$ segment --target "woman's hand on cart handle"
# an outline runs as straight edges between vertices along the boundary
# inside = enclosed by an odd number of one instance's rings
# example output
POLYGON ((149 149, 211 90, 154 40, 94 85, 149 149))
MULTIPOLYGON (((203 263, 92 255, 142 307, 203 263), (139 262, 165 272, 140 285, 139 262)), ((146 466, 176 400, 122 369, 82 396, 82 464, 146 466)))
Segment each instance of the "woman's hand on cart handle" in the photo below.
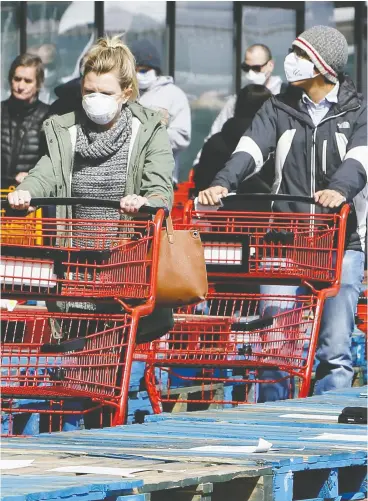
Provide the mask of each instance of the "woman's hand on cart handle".
POLYGON ((31 195, 29 191, 21 190, 16 190, 8 194, 8 201, 11 208, 17 210, 28 210, 29 213, 35 211, 35 207, 30 206, 31 199, 31 195))
POLYGON ((199 192, 198 199, 199 203, 203 205, 209 205, 213 206, 215 205, 219 205, 220 200, 228 195, 228 189, 224 187, 219 186, 215 186, 199 192))
POLYGON ((315 202, 322 206, 326 208, 336 208, 340 206, 345 202, 346 202, 346 198, 340 193, 334 190, 327 189, 316 192, 314 196, 315 202))
POLYGON ((143 206, 145 205, 149 205, 148 198, 137 195, 128 195, 120 199, 120 206, 121 212, 128 214, 133 214, 138 213, 139 209, 143 206))

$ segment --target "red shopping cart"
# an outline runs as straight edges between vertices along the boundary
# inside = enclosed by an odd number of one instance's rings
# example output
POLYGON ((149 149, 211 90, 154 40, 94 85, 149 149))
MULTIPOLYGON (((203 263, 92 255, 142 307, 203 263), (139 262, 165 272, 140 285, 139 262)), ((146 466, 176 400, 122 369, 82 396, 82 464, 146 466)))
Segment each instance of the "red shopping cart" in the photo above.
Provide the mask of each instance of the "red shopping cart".
MULTIPOLYGON (((112 412, 111 425, 122 424, 125 420, 131 365, 137 327, 140 317, 152 313, 154 306, 160 234, 165 215, 165 210, 146 207, 140 211, 155 215, 153 219, 108 221, 86 220, 35 219, 4 217, 2 221, 1 247, 2 253, 1 279, 2 297, 6 299, 47 299, 47 308, 16 307, 13 311, 3 311, 2 320, 1 348, 2 364, 1 372, 2 410, 13 417, 19 413, 43 413, 52 416, 64 417, 70 414, 85 414, 108 407, 112 412), (33 405, 35 401, 47 401, 49 405, 43 410, 33 405), (65 311, 58 311, 57 299, 68 305, 65 311), (88 305, 96 305, 96 310, 85 308, 86 300, 88 305), (76 402, 80 404, 77 410, 68 404, 76 402), (39 228, 40 234, 35 239, 35 227, 39 228)), ((32 199, 33 205, 98 205, 119 208, 119 202, 79 199, 32 199)))
POLYGON ((283 381, 289 385, 291 398, 292 386, 289 381, 291 376, 299 378, 301 384, 297 392, 300 397, 305 397, 308 393, 322 307, 322 298, 312 293, 305 296, 266 296, 258 294, 240 293, 224 293, 211 291, 202 310, 190 308, 175 315, 175 328, 163 338, 152 342, 146 358, 145 383, 155 413, 161 412, 161 403, 224 404, 248 403, 256 398, 255 385, 262 383, 274 383, 283 381), (180 397, 177 391, 177 385, 195 386, 196 398, 180 397), (262 379, 262 371, 276 369, 280 372, 280 377, 269 380, 262 379))
MULTIPOLYGON (((217 281, 223 279, 252 279, 282 282, 293 281, 309 281, 325 285, 339 283, 345 242, 346 221, 350 211, 349 205, 345 204, 339 213, 320 214, 310 213, 242 212, 226 211, 226 199, 224 199, 224 210, 195 210, 193 200, 186 204, 184 224, 194 225, 200 231, 205 253, 209 277, 217 281)), ((312 205, 316 204, 313 198, 301 196, 258 194, 247 194, 228 197, 230 201, 239 200, 276 200, 286 202, 301 202, 312 205)))
MULTIPOLYGON (((110 301, 116 297, 135 299, 148 299, 152 294, 152 281, 151 273, 155 269, 153 253, 148 252, 150 245, 155 252, 157 237, 161 229, 162 223, 159 216, 153 221, 103 221, 47 218, 8 217, 1 218, 1 248, 2 254, 0 276, 2 293, 12 297, 29 296, 45 299, 59 298, 68 299, 80 297, 110 301)), ((83 199, 83 205, 101 204, 107 207, 117 208, 116 202, 88 199, 83 199)), ((34 204, 55 205, 55 199, 34 199, 34 204)), ((58 204, 79 203, 82 200, 58 199, 58 204)))
MULTIPOLYGON (((346 205, 336 214, 252 212, 210 211, 195 211, 190 201, 186 208, 186 224, 195 225, 200 231, 205 253, 208 273, 213 286, 205 303, 176 312, 174 329, 163 338, 152 343, 145 352, 141 349, 136 358, 142 360, 146 358, 145 381, 154 411, 160 412, 162 403, 178 403, 237 404, 255 401, 259 384, 271 384, 283 381, 288 384, 290 397, 294 393, 304 398, 308 394, 320 322, 325 299, 336 294, 339 288, 347 218, 350 207, 346 205), (304 285, 307 291, 306 296, 265 296, 249 292, 249 285, 253 283, 296 283, 304 285), (195 398, 190 398, 183 392, 177 391, 177 386, 194 385, 196 392, 195 398), (279 371, 281 377, 272 379, 262 377, 266 370, 279 371), (300 384, 294 392, 293 384, 295 376, 300 384)), ((270 196, 284 200, 314 203, 312 198, 290 196, 270 196)), ((247 195, 247 198, 270 199, 269 195, 247 195)))

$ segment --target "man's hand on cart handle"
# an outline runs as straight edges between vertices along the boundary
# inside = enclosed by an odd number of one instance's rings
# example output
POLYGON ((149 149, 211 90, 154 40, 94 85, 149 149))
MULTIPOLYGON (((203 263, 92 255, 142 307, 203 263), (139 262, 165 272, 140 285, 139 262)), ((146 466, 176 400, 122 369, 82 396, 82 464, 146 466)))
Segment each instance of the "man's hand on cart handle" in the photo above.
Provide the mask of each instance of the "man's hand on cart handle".
POLYGON ((334 208, 338 207, 345 202, 346 202, 346 198, 341 194, 334 190, 327 189, 316 192, 314 196, 316 202, 324 207, 329 208, 334 208))
POLYGON ((120 204, 121 212, 126 213, 137 213, 142 206, 145 205, 149 205, 149 200, 145 197, 140 196, 136 195, 129 195, 122 198, 121 197, 120 204))
POLYGON ((228 194, 228 189, 224 187, 219 186, 215 186, 206 189, 206 190, 199 192, 198 199, 199 203, 203 205, 209 205, 213 206, 219 204, 220 199, 226 197, 228 194))
POLYGON ((28 212, 35 212, 35 207, 30 206, 31 196, 30 192, 22 190, 16 190, 8 194, 8 200, 9 204, 12 209, 21 210, 28 210, 28 212))

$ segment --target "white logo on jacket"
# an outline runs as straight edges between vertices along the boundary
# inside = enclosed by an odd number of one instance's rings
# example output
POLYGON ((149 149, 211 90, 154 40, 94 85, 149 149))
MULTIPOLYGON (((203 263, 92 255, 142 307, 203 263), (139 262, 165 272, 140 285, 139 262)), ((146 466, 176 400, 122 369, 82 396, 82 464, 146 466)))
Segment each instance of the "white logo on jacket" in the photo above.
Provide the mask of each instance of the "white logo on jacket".
POLYGON ((346 129, 350 128, 350 123, 345 121, 346 122, 343 122, 339 124, 337 124, 337 127, 340 129, 346 129))

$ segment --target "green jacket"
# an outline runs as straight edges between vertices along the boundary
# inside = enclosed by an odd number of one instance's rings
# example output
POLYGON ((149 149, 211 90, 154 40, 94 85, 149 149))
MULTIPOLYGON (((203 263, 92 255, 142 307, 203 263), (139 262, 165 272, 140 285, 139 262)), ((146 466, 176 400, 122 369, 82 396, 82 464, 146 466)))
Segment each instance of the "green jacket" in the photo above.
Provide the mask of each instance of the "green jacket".
MULTIPOLYGON (((151 206, 166 206, 171 209, 173 197, 172 176, 174 165, 174 160, 166 129, 160 122, 161 117, 158 113, 147 109, 136 103, 129 103, 128 105, 133 115, 131 144, 129 149, 127 178, 125 195, 136 194, 148 197, 151 206)), ((45 121, 43 125, 48 149, 48 154, 42 157, 37 164, 17 189, 30 191, 32 197, 71 197, 71 176, 73 165, 78 119, 78 115, 73 112, 60 116, 53 116, 45 121)), ((159 337, 168 331, 173 325, 172 310, 167 308, 156 308, 152 315, 141 319, 137 335, 137 341, 142 342, 159 337)), ((58 206, 56 210, 56 218, 67 218, 72 217, 70 207, 58 206)), ((65 303, 57 302, 56 306, 58 310, 65 308, 65 303)))
MULTIPOLYGON (((174 165, 174 160, 166 128, 160 123, 160 115, 156 112, 147 109, 136 103, 129 103, 128 105, 133 115, 131 144, 129 150, 127 181, 124 195, 135 194, 147 197, 151 206, 166 206, 171 209, 173 197, 172 176, 174 165)), ((53 116, 47 119, 43 124, 48 150, 48 154, 42 157, 17 189, 30 191, 32 197, 71 197, 71 179, 77 130, 78 115, 73 112, 60 116, 53 116)), ((56 217, 61 218, 70 217, 70 207, 57 207, 56 217)))

